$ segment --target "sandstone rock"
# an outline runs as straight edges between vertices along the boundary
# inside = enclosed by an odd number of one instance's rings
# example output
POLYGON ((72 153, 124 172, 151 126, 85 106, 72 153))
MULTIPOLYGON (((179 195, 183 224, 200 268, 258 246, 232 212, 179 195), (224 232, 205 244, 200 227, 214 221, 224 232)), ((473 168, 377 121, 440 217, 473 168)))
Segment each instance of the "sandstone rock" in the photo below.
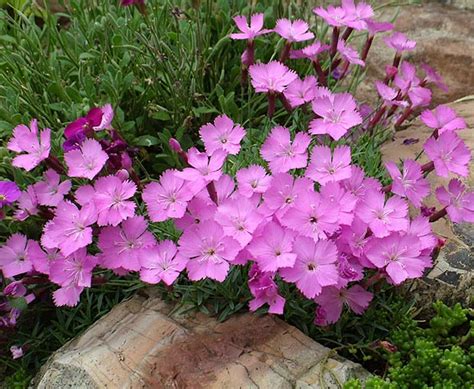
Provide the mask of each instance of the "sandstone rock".
MULTIPOLYGON (((467 305, 471 303, 471 299, 474 294, 474 226, 470 224, 453 225, 446 219, 442 219, 433 224, 433 228, 436 233, 448 241, 441 251, 432 270, 421 280, 413 281, 408 289, 409 293, 419 300, 423 304, 430 305, 433 301, 440 299, 449 303, 462 302, 467 305)), ((432 130, 423 125, 420 120, 417 120, 405 130, 396 133, 393 140, 385 144, 382 149, 384 161, 391 160, 396 161, 407 158, 413 158, 422 150, 424 142, 431 135, 432 130), (405 139, 417 139, 417 142, 407 145, 403 144, 405 139)), ((474 95, 455 103, 450 104, 466 121, 469 128, 458 133, 463 138, 470 149, 474 151, 474 95)), ((438 177, 431 173, 428 177, 433 188, 447 184, 450 180, 438 177)), ((470 175, 464 180, 468 186, 474 186, 474 166, 471 164, 470 175)), ((430 206, 441 208, 435 197, 431 196, 424 202, 430 206)), ((427 162, 426 158, 420 158, 421 163, 427 162)))
POLYGON ((267 388, 339 388, 339 384, 354 376, 365 378, 368 374, 361 366, 338 357, 335 353, 310 339, 298 330, 273 316, 259 316, 251 314, 235 315, 223 323, 202 314, 187 314, 173 313, 170 306, 157 297, 137 296, 120 304, 90 328, 81 336, 65 345, 52 356, 31 385, 36 388, 49 389, 70 387, 79 388, 267 388))
MULTIPOLYGON (((396 16, 395 29, 404 32, 412 39, 417 40, 417 46, 415 51, 406 54, 405 58, 415 64, 427 63, 438 71, 444 78, 449 88, 449 93, 436 89, 432 99, 436 103, 450 102, 465 96, 474 93, 474 10, 460 9, 433 1, 418 5, 400 6, 399 10, 390 7, 382 9, 383 13, 382 20, 389 20, 396 16)), ((394 51, 386 47, 380 35, 375 40, 368 58, 367 69, 367 78, 359 88, 357 96, 360 100, 372 103, 376 101, 377 97, 373 81, 384 78, 384 67, 393 61, 394 51)), ((467 0, 464 2, 474 5, 474 0, 467 0)))
POLYGON ((474 0, 437 0, 440 2, 444 4, 450 5, 457 8, 474 10, 474 0))

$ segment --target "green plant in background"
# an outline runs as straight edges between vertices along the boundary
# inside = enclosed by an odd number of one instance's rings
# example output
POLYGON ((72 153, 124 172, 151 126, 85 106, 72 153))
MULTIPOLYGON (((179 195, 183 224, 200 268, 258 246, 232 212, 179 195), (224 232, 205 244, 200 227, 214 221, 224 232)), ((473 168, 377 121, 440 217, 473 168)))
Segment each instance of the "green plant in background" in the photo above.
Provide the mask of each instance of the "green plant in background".
POLYGON ((397 329, 390 334, 389 338, 395 351, 386 353, 387 362, 389 367, 385 378, 375 377, 370 378, 363 384, 355 379, 345 384, 345 389, 358 389, 364 387, 368 389, 406 389, 431 388, 442 389, 473 388, 474 382, 474 310, 462 307, 459 303, 450 308, 439 301, 433 305, 436 313, 426 328, 412 318, 405 318, 397 329))
MULTIPOLYGON (((37 117, 59 135, 66 124, 87 112, 90 108, 110 101, 116 110, 116 126, 133 145, 149 147, 144 162, 158 172, 175 162, 166 152, 168 139, 171 135, 188 146, 195 140, 196 130, 213 115, 224 112, 240 120, 242 116, 239 111, 255 107, 247 100, 245 106, 239 96, 240 46, 231 44, 227 36, 233 27, 232 15, 250 10, 246 1, 203 1, 195 8, 187 1, 172 2, 167 0, 150 2, 148 16, 144 18, 132 9, 119 7, 113 2, 72 0, 67 7, 67 12, 59 15, 46 14, 41 27, 33 15, 18 10, 11 15, 7 10, 0 10, 0 40, 2 47, 0 55, 0 138, 6 139, 15 125, 37 117)), ((295 11, 296 7, 283 7, 283 3, 260 2, 256 7, 274 19, 295 11)), ((261 54, 271 55, 272 46, 265 45, 261 54)), ((27 10, 27 4, 18 9, 27 10)))

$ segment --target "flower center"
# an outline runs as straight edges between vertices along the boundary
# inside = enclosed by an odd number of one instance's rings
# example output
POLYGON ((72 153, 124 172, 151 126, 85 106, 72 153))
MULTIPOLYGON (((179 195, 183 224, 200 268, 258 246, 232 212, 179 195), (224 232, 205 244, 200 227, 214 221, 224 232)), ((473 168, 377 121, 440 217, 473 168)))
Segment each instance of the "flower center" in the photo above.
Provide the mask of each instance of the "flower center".
POLYGON ((311 224, 316 224, 317 222, 317 218, 313 216, 314 217, 311 217, 309 221, 310 221, 311 224))
POLYGON ((310 263, 307 264, 307 267, 309 271, 314 271, 316 268, 316 264, 310 262, 310 263))
POLYGON ((7 199, 7 196, 3 194, 0 194, 0 201, 3 201, 7 199))

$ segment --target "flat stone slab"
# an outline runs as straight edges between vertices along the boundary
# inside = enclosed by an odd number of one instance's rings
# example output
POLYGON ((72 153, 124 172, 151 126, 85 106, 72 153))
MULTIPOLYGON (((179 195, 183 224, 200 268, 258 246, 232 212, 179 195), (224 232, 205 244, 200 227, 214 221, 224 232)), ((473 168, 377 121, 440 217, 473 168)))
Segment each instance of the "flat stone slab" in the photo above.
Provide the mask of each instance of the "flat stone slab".
POLYGON ((250 313, 233 315, 229 320, 219 323, 214 319, 199 313, 187 314, 171 313, 172 307, 157 297, 136 296, 118 305, 83 334, 65 345, 52 356, 32 383, 32 387, 44 389, 85 388, 237 388, 338 388, 351 377, 367 377, 368 373, 359 365, 343 359, 331 350, 317 343, 298 330, 274 316, 258 316, 250 313))

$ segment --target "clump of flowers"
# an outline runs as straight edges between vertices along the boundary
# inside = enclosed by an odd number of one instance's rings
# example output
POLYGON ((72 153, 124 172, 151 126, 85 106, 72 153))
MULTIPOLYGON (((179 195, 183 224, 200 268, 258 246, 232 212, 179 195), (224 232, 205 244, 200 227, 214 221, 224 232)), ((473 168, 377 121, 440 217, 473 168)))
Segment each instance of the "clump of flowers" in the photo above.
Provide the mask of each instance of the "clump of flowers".
POLYGON ((386 165, 393 183, 386 185, 368 176, 353 162, 351 146, 354 133, 362 131, 375 136, 376 129, 392 120, 399 125, 429 102, 427 85, 435 78, 432 72, 419 80, 413 66, 402 60, 402 52, 413 49, 415 44, 396 33, 385 41, 397 51, 389 76, 376 85, 382 102, 365 122, 351 93, 331 91, 334 82, 348 76, 353 66, 363 66, 375 33, 388 30, 390 26, 374 21, 370 5, 345 0, 342 6, 315 10, 333 29, 330 42, 314 41, 300 52, 293 46, 316 36, 303 21, 279 20, 275 32, 287 41, 279 61, 255 63, 255 38, 271 32, 263 28, 263 15, 252 15, 249 25, 241 16, 234 19, 240 31, 230 37, 247 40, 243 72, 248 70, 255 92, 268 94, 268 116, 275 114, 277 97, 290 112, 312 110, 305 127, 274 124, 259 147, 260 163, 239 168, 231 177, 228 167, 238 158, 247 131, 224 113, 199 129, 202 144, 183 151, 178 141, 170 139, 170 147, 180 157, 182 168, 165 170, 157 180, 143 181, 133 166, 134 151, 112 126, 113 112, 111 105, 96 108, 64 129, 63 157, 51 156, 50 129, 39 130, 37 121, 16 127, 8 148, 16 153, 12 165, 27 170, 45 171, 42 179, 20 190, 13 182, 0 182, 0 205, 20 222, 32 217, 43 229, 35 240, 20 233, 13 234, 0 249, 0 264, 5 286, 0 304, 0 326, 14 326, 20 312, 15 301, 33 302, 36 285, 52 284, 54 303, 59 306, 75 306, 82 292, 95 282, 94 269, 108 269, 119 275, 135 273, 146 283, 171 285, 181 276, 193 281, 208 279, 223 282, 235 266, 249 266, 250 311, 267 304, 270 313, 283 314, 286 299, 278 291, 282 282, 291 284, 306 298, 316 302, 315 324, 324 326, 338 321, 344 306, 361 315, 373 299, 373 283, 384 281, 396 285, 421 276, 431 265, 438 242, 429 224, 445 216, 456 222, 474 222, 474 193, 455 177, 447 186, 431 190, 426 174, 467 176, 470 152, 458 134, 466 125, 452 109, 442 106, 422 112, 422 120, 434 131, 423 147, 430 162, 423 165, 412 159, 386 165), (172 221, 181 234, 178 240, 158 240, 149 226, 172 221), (353 30, 369 32, 361 55, 349 48, 349 39, 353 30), (300 76, 286 61, 304 61, 310 58, 316 74, 300 76), (427 214, 423 201, 434 191, 443 207, 427 214))

